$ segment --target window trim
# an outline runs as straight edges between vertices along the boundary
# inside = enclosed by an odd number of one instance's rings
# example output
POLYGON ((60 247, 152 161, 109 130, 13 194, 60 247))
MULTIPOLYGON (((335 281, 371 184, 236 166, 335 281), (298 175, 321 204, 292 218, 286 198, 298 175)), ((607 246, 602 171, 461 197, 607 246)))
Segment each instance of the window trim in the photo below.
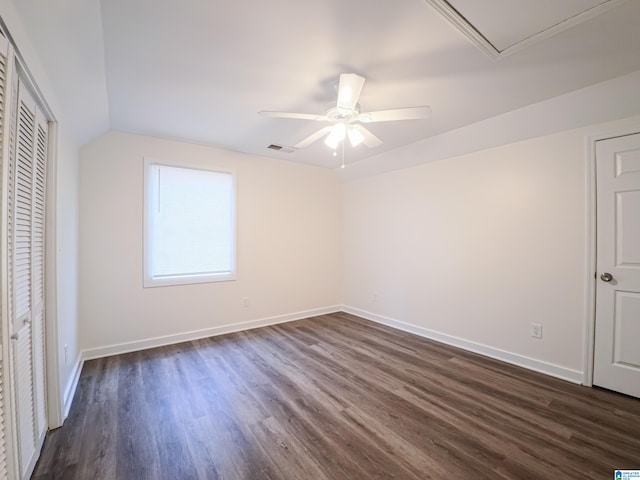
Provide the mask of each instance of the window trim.
POLYGON ((144 189, 143 196, 143 288, 149 288, 154 287, 235 281, 237 277, 237 227, 236 222, 237 200, 237 181, 235 169, 222 168, 215 166, 183 162, 160 160, 156 158, 145 156, 143 160, 144 169, 143 176, 144 189), (233 238, 231 244, 231 272, 181 275, 159 278, 151 277, 151 251, 150 244, 151 240, 150 228, 151 224, 150 207, 150 181, 152 164, 153 165, 221 173, 231 174, 233 192, 231 209, 232 231, 233 238))

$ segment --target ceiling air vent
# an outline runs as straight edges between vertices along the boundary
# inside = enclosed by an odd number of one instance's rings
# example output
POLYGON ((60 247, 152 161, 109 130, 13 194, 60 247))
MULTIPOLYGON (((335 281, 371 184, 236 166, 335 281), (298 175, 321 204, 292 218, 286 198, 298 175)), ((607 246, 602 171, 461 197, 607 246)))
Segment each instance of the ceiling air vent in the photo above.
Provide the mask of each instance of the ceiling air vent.
POLYGON ((272 150, 279 151, 285 153, 293 153, 295 150, 295 148, 287 146, 280 145, 274 144, 270 144, 267 148, 272 150))

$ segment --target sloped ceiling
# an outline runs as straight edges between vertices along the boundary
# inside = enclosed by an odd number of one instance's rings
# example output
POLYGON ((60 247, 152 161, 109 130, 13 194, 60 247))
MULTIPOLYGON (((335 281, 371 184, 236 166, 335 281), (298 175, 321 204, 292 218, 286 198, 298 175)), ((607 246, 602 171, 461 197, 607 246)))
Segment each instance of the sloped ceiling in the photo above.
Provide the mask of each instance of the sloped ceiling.
MULTIPOLYGON (((86 143, 103 133, 109 128, 109 120, 101 13, 99 0, 62 0, 54 2, 44 2, 37 0, 14 0, 10 3, 16 10, 26 31, 47 76, 46 80, 55 91, 59 108, 54 112, 63 127, 72 137, 79 146, 86 143)), ((4 15, 11 6, 3 5, 5 9, 0 9, 0 15, 4 15)), ((19 49, 24 46, 19 44, 19 49)))
MULTIPOLYGON (((339 165, 322 141, 291 154, 267 151, 268 144, 293 145, 320 127, 315 122, 262 118, 257 113, 260 109, 321 113, 335 97, 335 81, 342 72, 355 72, 367 78, 360 104, 365 111, 426 104, 433 107, 432 119, 369 125, 385 144, 377 149, 347 148, 347 159, 351 162, 554 96, 640 69, 640 1, 631 1, 499 61, 493 61, 474 46, 425 0, 325 0, 312 2, 244 0, 229 2, 205 0, 103 0, 102 4, 111 123, 113 128, 215 145, 234 150, 331 167, 339 165)), ((490 0, 482 2, 507 31, 511 16, 499 14, 504 1, 490 0)), ((522 2, 539 15, 547 2, 522 2)))
MULTIPOLYGON (((319 123, 268 118, 257 115, 258 110, 279 110, 324 114, 328 103, 335 100, 335 85, 340 73, 355 72, 367 78, 359 104, 366 111, 418 105, 432 105, 432 119, 369 125, 371 130, 385 142, 380 148, 346 147, 347 162, 355 162, 433 136, 640 69, 640 0, 614 1, 616 6, 501 58, 492 59, 465 36, 428 0, 321 0, 313 2, 286 0, 188 0, 102 0, 96 14, 97 1, 67 0, 53 4, 24 0, 14 2, 25 17, 36 17, 44 32, 39 41, 50 64, 74 55, 77 82, 61 86, 66 101, 76 108, 76 127, 86 140, 107 118, 109 128, 217 146, 233 150, 333 168, 340 164, 322 142, 289 154, 266 149, 269 144, 293 145, 319 128, 319 123), (96 25, 96 15, 101 17, 102 25, 96 25)), ((507 48, 551 24, 561 22, 608 1, 604 0, 450 0, 476 28, 502 48, 507 48)))

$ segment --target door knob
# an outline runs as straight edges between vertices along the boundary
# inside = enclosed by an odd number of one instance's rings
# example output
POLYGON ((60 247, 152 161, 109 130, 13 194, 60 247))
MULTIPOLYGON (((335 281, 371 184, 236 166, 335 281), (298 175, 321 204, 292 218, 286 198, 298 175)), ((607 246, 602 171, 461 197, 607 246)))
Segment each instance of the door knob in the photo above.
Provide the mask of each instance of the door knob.
POLYGON ((602 273, 600 277, 602 281, 606 282, 610 282, 613 280, 613 276, 609 273, 602 273))

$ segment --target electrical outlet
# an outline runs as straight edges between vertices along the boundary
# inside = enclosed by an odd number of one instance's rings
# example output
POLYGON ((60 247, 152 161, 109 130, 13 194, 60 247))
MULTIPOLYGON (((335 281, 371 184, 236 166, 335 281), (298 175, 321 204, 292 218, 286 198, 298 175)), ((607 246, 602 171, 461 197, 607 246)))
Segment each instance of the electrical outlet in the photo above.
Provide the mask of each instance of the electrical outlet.
POLYGON ((372 298, 373 302, 377 302, 379 298, 379 294, 376 292, 375 291, 372 295, 372 298))
POLYGON ((542 325, 540 324, 532 323, 531 326, 531 337, 539 339, 543 338, 542 337, 542 325))
POLYGON ((243 297, 243 304, 244 308, 248 308, 249 306, 249 297, 243 297))
POLYGON ((68 362, 68 346, 66 343, 64 346, 64 361, 66 365, 68 362))

